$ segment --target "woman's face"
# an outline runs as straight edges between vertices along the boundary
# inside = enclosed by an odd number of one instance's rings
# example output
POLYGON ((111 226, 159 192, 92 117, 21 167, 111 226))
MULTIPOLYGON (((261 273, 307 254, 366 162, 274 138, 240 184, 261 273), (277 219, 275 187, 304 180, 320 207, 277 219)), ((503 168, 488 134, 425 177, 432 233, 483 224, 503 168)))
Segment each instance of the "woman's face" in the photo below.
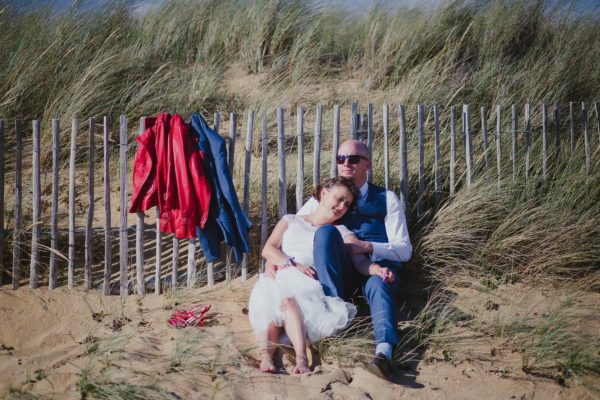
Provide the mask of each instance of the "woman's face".
POLYGON ((321 194, 320 207, 331 216, 332 222, 341 218, 348 210, 353 201, 353 196, 351 192, 347 187, 340 185, 327 189, 323 188, 321 194))

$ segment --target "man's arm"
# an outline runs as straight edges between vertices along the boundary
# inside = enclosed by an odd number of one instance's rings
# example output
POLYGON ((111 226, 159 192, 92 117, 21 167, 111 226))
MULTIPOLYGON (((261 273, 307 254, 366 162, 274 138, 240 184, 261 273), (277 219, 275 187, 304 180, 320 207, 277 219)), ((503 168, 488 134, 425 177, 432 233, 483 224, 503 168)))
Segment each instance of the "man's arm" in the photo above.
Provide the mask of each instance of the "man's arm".
POLYGON ((410 259, 412 251, 412 245, 409 238, 405 215, 403 207, 395 193, 388 190, 386 194, 387 213, 384 221, 385 225, 388 242, 384 243, 364 241, 354 237, 345 238, 346 245, 350 254, 371 254, 371 260, 376 261, 385 259, 400 262, 404 262, 410 259))

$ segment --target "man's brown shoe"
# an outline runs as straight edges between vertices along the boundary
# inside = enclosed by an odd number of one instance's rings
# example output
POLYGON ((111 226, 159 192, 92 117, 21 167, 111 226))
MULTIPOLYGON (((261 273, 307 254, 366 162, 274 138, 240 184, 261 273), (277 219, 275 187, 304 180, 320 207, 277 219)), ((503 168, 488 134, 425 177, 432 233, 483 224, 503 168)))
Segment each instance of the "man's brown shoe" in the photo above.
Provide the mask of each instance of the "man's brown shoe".
POLYGON ((370 363, 367 367, 367 371, 375 375, 384 380, 389 380, 390 374, 390 362, 382 353, 378 353, 370 363))

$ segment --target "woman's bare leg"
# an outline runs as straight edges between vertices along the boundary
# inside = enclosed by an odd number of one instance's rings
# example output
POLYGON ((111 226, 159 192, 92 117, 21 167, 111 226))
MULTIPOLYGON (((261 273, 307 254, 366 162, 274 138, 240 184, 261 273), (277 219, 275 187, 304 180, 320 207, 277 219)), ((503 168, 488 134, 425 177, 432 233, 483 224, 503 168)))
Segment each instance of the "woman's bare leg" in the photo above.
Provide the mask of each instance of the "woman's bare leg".
POLYGON ((278 342, 282 327, 275 326, 272 321, 269 325, 267 330, 259 335, 258 342, 261 354, 261 360, 259 368, 261 372, 275 373, 276 369, 273 360, 273 356, 277 348, 276 344, 278 342))
POLYGON ((292 372, 296 374, 302 374, 310 372, 308 365, 306 353, 306 334, 303 322, 303 317, 302 312, 296 300, 290 297, 282 299, 282 310, 284 314, 284 325, 286 332, 292 343, 296 354, 296 365, 292 372))

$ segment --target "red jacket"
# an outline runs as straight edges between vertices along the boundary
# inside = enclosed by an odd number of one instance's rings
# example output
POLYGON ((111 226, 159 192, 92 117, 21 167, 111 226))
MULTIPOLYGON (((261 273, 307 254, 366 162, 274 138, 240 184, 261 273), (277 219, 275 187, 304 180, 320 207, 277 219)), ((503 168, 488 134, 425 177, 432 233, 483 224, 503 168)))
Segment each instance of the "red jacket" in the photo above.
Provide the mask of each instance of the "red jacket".
POLYGON ((167 233, 174 233, 177 238, 191 238, 196 236, 196 226, 204 227, 207 219, 211 195, 211 189, 204 170, 203 152, 198 150, 197 139, 190 131, 179 114, 175 114, 172 118, 170 114, 162 113, 155 118, 146 120, 147 130, 137 138, 138 146, 135 158, 132 177, 133 185, 132 205, 129 212, 141 212, 158 205, 160 213, 160 230, 167 233))

